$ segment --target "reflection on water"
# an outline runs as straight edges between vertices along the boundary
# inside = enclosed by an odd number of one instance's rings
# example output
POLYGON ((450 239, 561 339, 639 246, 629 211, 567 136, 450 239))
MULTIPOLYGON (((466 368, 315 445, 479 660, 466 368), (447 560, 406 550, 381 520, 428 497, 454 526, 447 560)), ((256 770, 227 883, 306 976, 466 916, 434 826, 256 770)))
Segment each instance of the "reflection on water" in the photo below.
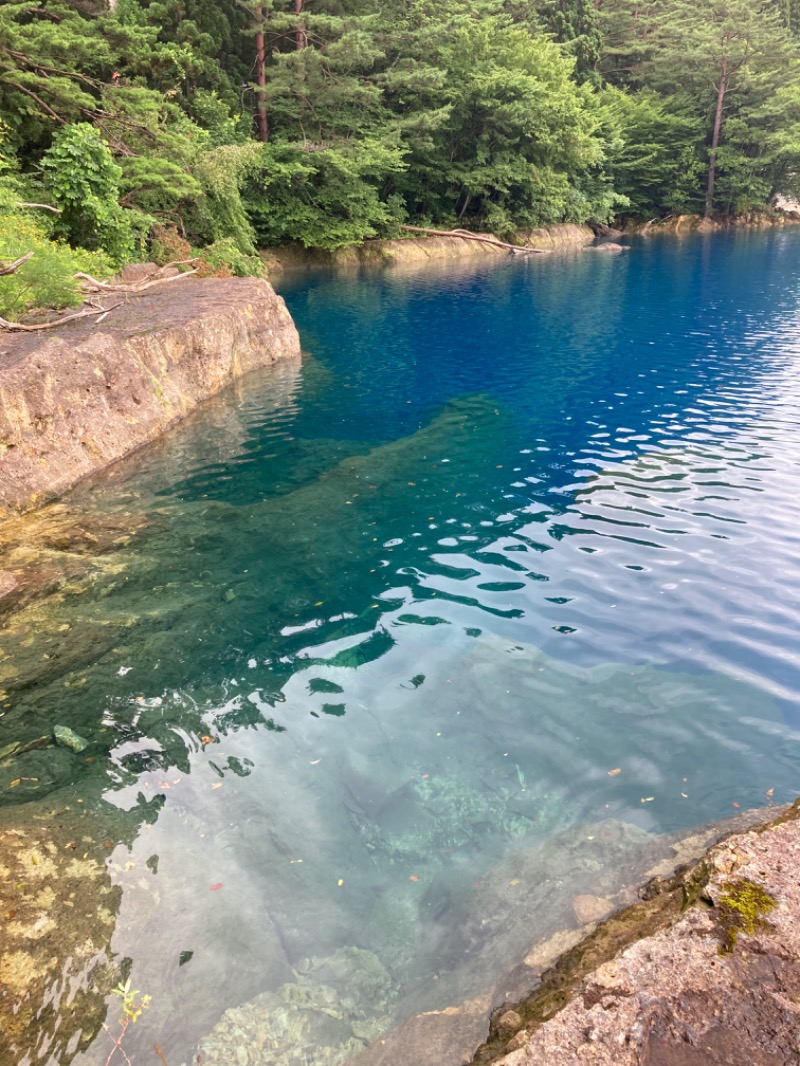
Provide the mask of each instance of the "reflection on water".
MULTIPOLYGON (((638 244, 628 256, 502 262, 443 272, 319 275, 284 287, 309 353, 304 365, 257 374, 164 441, 76 494, 1 564, 38 577, 48 595, 21 605, 0 633, 3 702, 0 798, 33 826, 81 803, 120 895, 110 950, 114 965, 154 1000, 125 1038, 134 1062, 150 1060, 157 1041, 171 1065, 190 1061, 201 1039, 207 1063, 343 1063, 404 1017, 471 998, 484 1004, 532 975, 530 946, 575 922, 572 898, 586 892, 611 900, 654 861, 659 835, 795 793, 798 758, 797 600, 798 238, 780 234, 638 244), (55 721, 89 743, 81 753, 46 744, 55 721)), ((105 1063, 110 1041, 87 1008, 80 1064, 105 1063)), ((18 1054, 20 1063, 60 1062, 76 1048, 56 1039, 18 1054)))

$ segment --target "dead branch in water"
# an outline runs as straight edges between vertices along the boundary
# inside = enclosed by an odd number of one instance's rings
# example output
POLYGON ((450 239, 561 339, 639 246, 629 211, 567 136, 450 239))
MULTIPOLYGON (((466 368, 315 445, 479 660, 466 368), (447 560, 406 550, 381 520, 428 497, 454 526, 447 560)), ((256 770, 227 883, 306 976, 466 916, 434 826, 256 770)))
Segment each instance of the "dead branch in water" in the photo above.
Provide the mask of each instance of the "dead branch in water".
POLYGON ((501 241, 494 237, 488 237, 460 229, 446 231, 408 225, 399 225, 401 230, 433 236, 456 237, 467 240, 471 240, 506 250, 512 254, 545 254, 546 250, 525 246, 520 246, 501 241))

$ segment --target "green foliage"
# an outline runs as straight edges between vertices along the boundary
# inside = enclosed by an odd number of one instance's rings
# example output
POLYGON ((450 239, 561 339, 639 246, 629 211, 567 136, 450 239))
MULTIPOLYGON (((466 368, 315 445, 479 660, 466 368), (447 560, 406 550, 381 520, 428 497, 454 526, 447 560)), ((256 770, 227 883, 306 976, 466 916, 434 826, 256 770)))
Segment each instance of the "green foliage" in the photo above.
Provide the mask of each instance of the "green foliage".
POLYGON ((62 236, 75 245, 103 250, 119 265, 132 256, 134 248, 134 233, 128 213, 118 205, 119 185, 122 171, 113 161, 109 149, 92 125, 85 123, 66 126, 54 136, 52 145, 42 158, 41 165, 50 194, 61 212, 55 230, 56 235, 62 236))
POLYGON ((400 148, 364 138, 331 146, 309 144, 302 145, 276 140, 265 146, 258 178, 250 187, 247 204, 259 241, 265 244, 278 244, 296 239, 308 247, 333 249, 371 237, 393 224, 395 215, 378 192, 387 175, 399 171, 403 165, 400 148))
POLYGON ((757 884, 747 879, 739 879, 723 886, 724 893, 719 900, 719 919, 722 936, 720 954, 729 954, 734 950, 738 937, 742 933, 749 935, 769 929, 769 924, 764 917, 777 905, 776 900, 757 884))
POLYGON ((0 316, 14 321, 32 308, 47 308, 58 309, 77 305, 82 301, 73 275, 80 270, 100 279, 109 277, 113 271, 112 263, 103 253, 71 248, 64 243, 50 240, 41 226, 24 212, 0 212, 0 261, 13 262, 32 251, 34 255, 11 275, 0 277, 0 316))
POLYGON ((130 988, 130 978, 123 983, 119 983, 112 991, 112 994, 119 997, 122 1001, 123 1017, 120 1019, 121 1023, 130 1022, 136 1022, 144 1010, 148 1008, 152 1000, 151 996, 130 988))
POLYGON ((565 51, 575 59, 575 71, 579 81, 594 81, 601 56, 602 35, 600 29, 599 12, 593 0, 540 0, 539 12, 544 28, 556 41, 565 45, 565 51))
POLYGON ((193 247, 233 243, 246 266, 259 243, 295 240, 328 249, 395 231, 400 221, 492 229, 499 233, 552 222, 656 217, 675 211, 743 212, 763 208, 776 190, 796 194, 800 180, 800 0, 580 0, 383 0, 143 0, 118 0, 113 9, 100 0, 8 0, 0 5, 0 210, 11 210, 19 200, 51 201, 61 209, 51 235, 109 254, 117 264, 142 253, 151 225, 175 225, 193 247), (256 111, 266 116, 268 144, 256 143, 256 111), (263 38, 263 71, 255 43, 263 38))
POLYGON ((225 144, 202 153, 193 165, 204 198, 195 204, 195 227, 197 236, 212 242, 229 237, 243 254, 251 254, 255 251, 253 229, 241 198, 241 193, 248 180, 256 177, 260 171, 262 159, 261 147, 253 142, 241 144, 225 144))
POLYGON ((697 211, 702 208, 702 198, 699 194, 705 165, 702 149, 702 124, 680 97, 665 98, 651 91, 624 92, 608 86, 600 97, 616 136, 606 135, 607 167, 615 189, 629 201, 626 212, 635 218, 657 218, 665 207, 678 213, 697 211))

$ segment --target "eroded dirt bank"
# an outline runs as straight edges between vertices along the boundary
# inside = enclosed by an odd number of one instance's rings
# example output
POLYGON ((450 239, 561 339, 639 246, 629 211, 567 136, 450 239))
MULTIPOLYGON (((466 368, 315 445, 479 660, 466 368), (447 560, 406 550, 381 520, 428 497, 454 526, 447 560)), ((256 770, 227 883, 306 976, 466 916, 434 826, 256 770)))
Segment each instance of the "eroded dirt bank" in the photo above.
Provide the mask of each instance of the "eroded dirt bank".
POLYGON ((283 301, 266 282, 256 279, 190 279, 160 286, 137 295, 108 298, 108 305, 124 300, 101 322, 87 317, 50 332, 0 335, 0 520, 59 495, 83 479, 151 441, 203 401, 246 372, 285 359, 300 359, 299 337, 283 301))

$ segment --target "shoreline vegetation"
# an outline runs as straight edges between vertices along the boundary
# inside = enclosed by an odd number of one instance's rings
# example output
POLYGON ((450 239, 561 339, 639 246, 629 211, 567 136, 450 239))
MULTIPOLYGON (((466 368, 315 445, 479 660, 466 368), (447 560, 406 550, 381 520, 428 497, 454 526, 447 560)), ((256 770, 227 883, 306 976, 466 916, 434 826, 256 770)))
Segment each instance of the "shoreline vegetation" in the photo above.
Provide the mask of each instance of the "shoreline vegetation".
POLYGON ((28 0, 0 6, 0 320, 3 333, 37 309, 68 310, 82 303, 88 276, 96 291, 129 262, 178 263, 202 277, 265 275, 259 249, 290 246, 336 256, 375 240, 396 240, 405 230, 464 231, 516 245, 516 234, 564 224, 625 229, 698 214, 706 226, 767 213, 774 203, 800 195, 800 5, 794 0, 638 3, 633 0, 531 0, 495 0, 373 4, 368 0, 221 0, 28 0))

